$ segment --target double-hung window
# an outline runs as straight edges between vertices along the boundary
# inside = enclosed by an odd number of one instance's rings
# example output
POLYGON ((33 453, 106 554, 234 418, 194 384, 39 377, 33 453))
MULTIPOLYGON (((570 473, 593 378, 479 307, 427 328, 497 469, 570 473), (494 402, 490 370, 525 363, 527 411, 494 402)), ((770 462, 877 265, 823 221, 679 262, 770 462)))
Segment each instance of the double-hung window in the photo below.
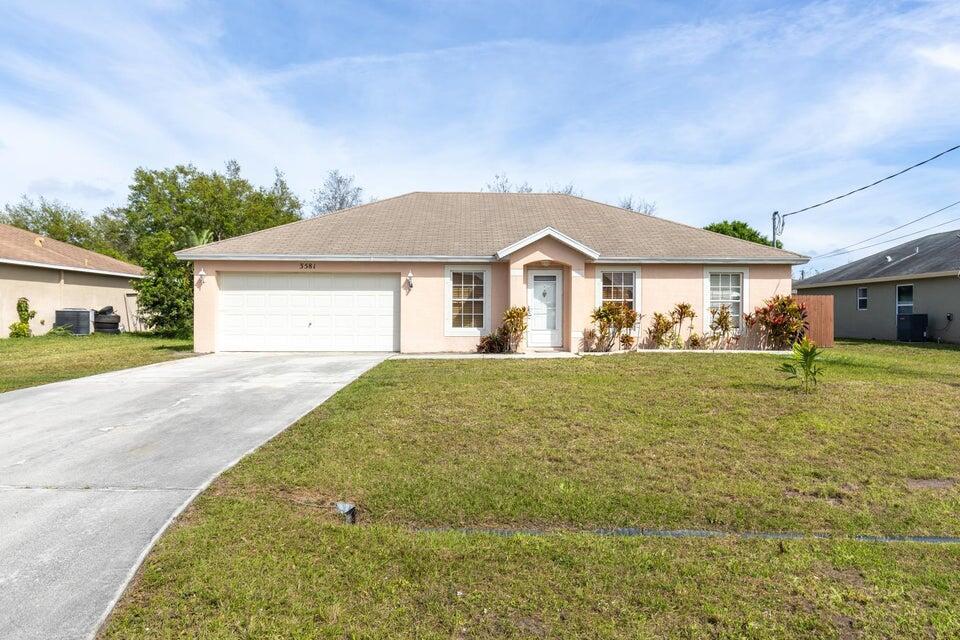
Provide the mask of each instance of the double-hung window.
MULTIPOLYGON (((744 272, 728 272, 710 271, 708 278, 708 309, 715 309, 725 306, 729 309, 733 327, 738 330, 742 327, 744 280, 744 272)), ((705 321, 708 321, 709 316, 705 316, 705 321)))
POLYGON ((490 270, 485 267, 447 267, 445 271, 446 287, 446 335, 480 335, 489 331, 490 303, 490 270))
POLYGON ((914 302, 913 300, 914 288, 912 284, 910 285, 897 285, 896 290, 896 314, 912 314, 914 310, 914 302))
POLYGON ((636 309, 636 271, 601 271, 601 303, 613 302, 623 304, 632 309, 636 309))
POLYGON ((868 287, 857 287, 857 310, 868 310, 868 287))

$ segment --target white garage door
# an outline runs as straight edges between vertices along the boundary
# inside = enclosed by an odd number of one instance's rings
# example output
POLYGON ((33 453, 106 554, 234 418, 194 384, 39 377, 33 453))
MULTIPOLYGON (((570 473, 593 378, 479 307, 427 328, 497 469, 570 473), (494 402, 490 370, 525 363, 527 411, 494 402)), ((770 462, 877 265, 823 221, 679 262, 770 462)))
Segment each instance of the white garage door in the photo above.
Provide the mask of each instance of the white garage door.
POLYGON ((225 351, 399 351, 399 274, 290 274, 238 273, 221 275, 220 316, 218 326, 218 349, 225 351))

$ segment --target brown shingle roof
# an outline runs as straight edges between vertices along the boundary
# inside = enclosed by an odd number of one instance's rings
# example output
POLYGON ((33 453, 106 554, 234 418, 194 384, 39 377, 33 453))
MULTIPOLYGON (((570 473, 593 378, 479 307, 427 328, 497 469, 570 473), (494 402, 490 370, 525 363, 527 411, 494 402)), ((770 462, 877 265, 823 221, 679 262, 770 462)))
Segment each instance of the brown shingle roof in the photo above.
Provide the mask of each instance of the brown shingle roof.
POLYGON ((135 276, 142 276, 142 269, 137 266, 82 248, 33 233, 10 225, 0 224, 0 262, 28 263, 58 269, 88 271, 135 276))
POLYGON ((390 257, 491 257, 498 251, 549 226, 600 253, 600 259, 627 258, 688 261, 742 259, 757 262, 806 262, 806 258, 800 255, 573 196, 558 194, 472 193, 416 192, 178 252, 178 258, 191 259, 206 257, 320 257, 327 256, 390 257))

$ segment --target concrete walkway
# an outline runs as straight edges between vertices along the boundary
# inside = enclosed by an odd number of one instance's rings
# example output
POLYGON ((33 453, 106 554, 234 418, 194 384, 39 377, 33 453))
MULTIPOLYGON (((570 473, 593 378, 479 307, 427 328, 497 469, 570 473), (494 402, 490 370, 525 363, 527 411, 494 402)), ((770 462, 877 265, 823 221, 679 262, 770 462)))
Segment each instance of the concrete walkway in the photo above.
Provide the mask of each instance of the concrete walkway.
POLYGON ((0 394, 0 639, 71 639, 91 637, 162 530, 217 475, 387 356, 378 354, 216 354, 95 376, 0 394))

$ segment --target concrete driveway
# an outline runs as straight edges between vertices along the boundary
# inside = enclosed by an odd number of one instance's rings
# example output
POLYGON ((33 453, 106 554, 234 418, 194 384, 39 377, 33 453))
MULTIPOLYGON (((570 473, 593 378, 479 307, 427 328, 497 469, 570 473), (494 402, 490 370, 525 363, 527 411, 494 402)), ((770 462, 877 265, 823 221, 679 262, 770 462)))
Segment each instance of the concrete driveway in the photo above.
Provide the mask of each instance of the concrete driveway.
POLYGON ((0 394, 0 639, 86 638, 93 635, 160 532, 215 476, 386 357, 380 354, 214 354, 0 394))

